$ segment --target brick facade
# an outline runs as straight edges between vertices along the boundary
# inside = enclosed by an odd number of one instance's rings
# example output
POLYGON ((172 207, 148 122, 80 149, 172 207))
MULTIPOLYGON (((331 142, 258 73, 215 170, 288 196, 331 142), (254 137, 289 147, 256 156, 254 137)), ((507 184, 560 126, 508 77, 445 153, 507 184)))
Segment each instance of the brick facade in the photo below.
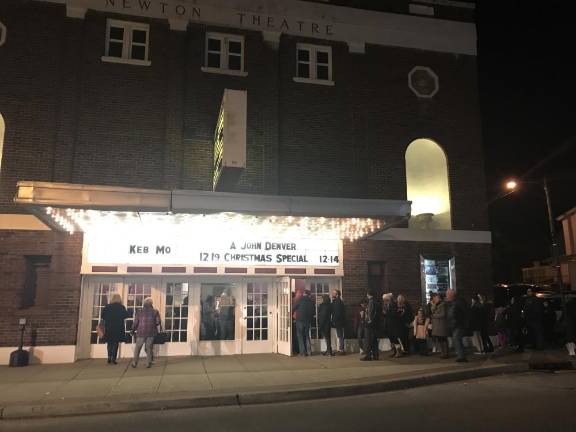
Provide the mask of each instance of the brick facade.
MULTIPOLYGON (((358 198, 406 199, 405 150, 414 139, 433 138, 445 149, 448 158, 453 228, 460 230, 486 230, 485 187, 475 57, 395 47, 367 45, 365 54, 351 53, 346 43, 282 36, 278 46, 265 42, 261 32, 189 24, 187 31, 170 30, 168 21, 88 11, 84 19, 67 18, 64 4, 10 1, 0 3, 0 17, 9 32, 6 44, 0 48, 0 109, 6 125, 0 181, 0 213, 24 213, 13 202, 17 180, 31 180, 166 189, 212 189, 213 132, 224 88, 248 90, 247 166, 234 192, 358 198), (108 17, 150 24, 150 67, 102 62, 108 17), (245 78, 203 72, 205 31, 218 31, 245 35, 245 78), (298 41, 332 46, 334 87, 299 83, 293 81, 298 41), (407 75, 414 66, 429 66, 440 78, 440 91, 433 99, 418 99, 407 86, 407 75)), ((0 231, 0 271, 2 279, 0 346, 14 346, 18 316, 30 316, 37 325, 35 344, 74 344, 77 332, 82 236, 47 232, 0 231), (23 284, 23 255, 52 255, 49 302, 22 312, 16 308, 23 284)), ((456 257, 458 285, 467 295, 490 286, 490 253, 487 245, 362 241, 345 247, 345 274, 343 285, 347 301, 356 304, 367 288, 366 260, 386 261, 387 288, 396 293, 405 292, 412 302, 420 302, 420 253, 448 253, 456 257)))
MULTIPOLYGON (((376 261, 384 263, 384 273, 383 292, 391 292, 395 294, 404 294, 409 302, 416 308, 423 304, 423 297, 420 268, 420 256, 435 256, 442 255, 455 257, 456 265, 456 284, 460 295, 468 299, 479 292, 491 296, 491 264, 490 245, 479 244, 425 242, 381 241, 359 241, 354 243, 346 242, 344 246, 344 277, 342 282, 348 304, 356 305, 363 299, 368 288, 367 272, 368 268, 367 262, 376 261)), ((353 312, 350 307, 349 314, 353 312)))
POLYGON ((0 295, 2 299, 0 306, 0 346, 17 346, 19 338, 18 318, 26 318, 29 324, 25 336, 24 345, 69 345, 75 343, 77 333, 81 278, 80 271, 82 256, 82 234, 69 235, 52 231, 18 231, 0 230, 0 295), (36 305, 21 310, 22 299, 25 282, 25 256, 46 255, 51 256, 50 271, 38 272, 36 305))

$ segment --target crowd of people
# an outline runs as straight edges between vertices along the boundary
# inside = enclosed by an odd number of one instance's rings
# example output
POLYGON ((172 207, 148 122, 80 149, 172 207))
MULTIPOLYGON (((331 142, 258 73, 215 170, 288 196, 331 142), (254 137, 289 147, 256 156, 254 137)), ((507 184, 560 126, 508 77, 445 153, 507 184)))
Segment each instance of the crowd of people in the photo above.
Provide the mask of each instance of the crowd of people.
POLYGON ((532 290, 528 290, 525 296, 512 298, 507 305, 494 308, 484 294, 478 294, 468 301, 449 288, 445 294, 432 293, 428 304, 417 309, 415 314, 403 295, 394 296, 391 292, 384 294, 380 301, 374 292, 368 292, 366 299, 360 302, 354 323, 363 361, 379 360, 378 339, 387 338, 390 342, 391 348, 390 357, 400 357, 413 353, 424 355, 439 353, 441 358, 446 359, 450 357, 450 339, 458 362, 467 362, 464 338, 470 336, 475 354, 489 354, 496 350, 490 335, 496 333, 496 349, 512 348, 521 353, 527 345, 536 350, 542 350, 547 344, 551 346, 558 342, 558 334, 556 330, 559 324, 563 324, 565 344, 570 356, 575 356, 576 340, 576 299, 568 300, 565 316, 559 316, 548 301, 539 299, 532 290))
MULTIPOLYGON (((396 358, 415 353, 426 356, 437 352, 445 360, 451 356, 449 341, 451 339, 457 362, 467 362, 464 337, 470 336, 476 354, 486 354, 496 351, 490 335, 496 333, 497 349, 510 347, 521 353, 527 345, 539 351, 556 339, 556 327, 560 322, 563 326, 563 337, 569 356, 576 356, 576 297, 566 303, 565 314, 559 317, 549 303, 540 299, 529 289, 525 296, 512 298, 509 304, 493 308, 484 295, 479 294, 468 301, 451 288, 443 294, 432 292, 429 303, 414 310, 404 295, 383 294, 381 299, 371 290, 358 306, 353 322, 363 361, 379 360, 379 339, 388 338, 391 347, 390 356, 396 358)), ((325 345, 324 356, 345 355, 346 308, 339 290, 333 290, 330 295, 324 294, 318 308, 309 290, 305 290, 293 305, 293 318, 295 339, 293 351, 301 356, 312 356, 311 328, 315 318, 319 334, 324 339, 325 345), (332 347, 332 328, 336 334, 338 347, 332 347)), ((134 342, 133 367, 137 367, 141 350, 144 345, 147 356, 147 367, 151 367, 154 361, 153 344, 161 343, 162 325, 159 311, 155 309, 151 298, 146 298, 141 309, 137 310, 131 328, 130 340, 134 342)), ((118 294, 114 294, 109 304, 103 309, 97 331, 100 337, 107 343, 109 364, 116 364, 119 344, 126 341, 125 322, 129 315, 118 294)))
MULTIPOLYGON (((328 356, 341 355, 345 354, 345 336, 346 314, 345 305, 341 298, 341 292, 333 289, 330 295, 326 294, 322 295, 322 302, 318 305, 317 316, 317 325, 319 336, 323 338, 326 345, 326 350, 322 354, 328 356), (338 342, 337 350, 333 350, 332 346, 331 335, 332 329, 335 329, 338 342)), ((311 344, 311 328, 316 312, 315 302, 312 298, 310 290, 304 290, 302 294, 293 304, 293 313, 294 327, 296 336, 295 353, 301 356, 308 356, 312 355, 311 344)))

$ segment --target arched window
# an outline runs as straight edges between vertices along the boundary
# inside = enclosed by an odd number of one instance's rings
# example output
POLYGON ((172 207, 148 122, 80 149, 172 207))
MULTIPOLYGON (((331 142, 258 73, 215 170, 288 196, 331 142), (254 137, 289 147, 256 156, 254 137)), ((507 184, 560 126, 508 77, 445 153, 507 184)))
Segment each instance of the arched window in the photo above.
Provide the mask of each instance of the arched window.
POLYGON ((5 125, 4 120, 1 114, 0 115, 0 171, 1 173, 2 165, 2 161, 3 149, 4 139, 5 125))
POLYGON ((426 139, 417 139, 408 146, 405 156, 406 164, 407 199, 412 202, 412 217, 409 223, 410 228, 433 229, 451 229, 450 200, 447 161, 446 156, 442 148, 432 140, 426 139))

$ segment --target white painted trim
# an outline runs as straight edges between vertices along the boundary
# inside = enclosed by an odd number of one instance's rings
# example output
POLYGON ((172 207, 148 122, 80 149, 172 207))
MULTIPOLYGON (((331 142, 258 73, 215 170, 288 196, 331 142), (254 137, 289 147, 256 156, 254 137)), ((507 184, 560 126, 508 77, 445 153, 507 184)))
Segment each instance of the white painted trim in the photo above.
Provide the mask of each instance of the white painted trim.
POLYGON ((104 62, 123 64, 142 66, 149 66, 151 65, 151 61, 145 60, 147 61, 132 59, 120 58, 118 57, 102 56, 101 59, 104 62))
POLYGON ((435 11, 433 6, 429 6, 411 3, 410 5, 409 3, 409 12, 412 14, 428 16, 433 16, 435 15, 435 11))
POLYGON ((350 41, 348 44, 349 52, 351 53, 364 54, 365 52, 365 43, 363 42, 357 42, 350 41))
MULTIPOLYGON (((362 41, 370 44, 418 49, 459 54, 477 55, 477 37, 475 24, 434 18, 372 11, 294 0, 191 0, 152 0, 149 8, 140 9, 139 2, 115 0, 115 7, 103 0, 66 0, 73 5, 103 12, 162 19, 176 18, 209 25, 259 31, 279 31, 289 35, 346 42, 351 41, 362 41), (262 17, 255 22, 252 17, 262 17), (283 25, 285 20, 290 27, 283 25)), ((40 1, 62 3, 64 0, 38 0, 40 1)))
POLYGON ((43 231, 50 230, 50 228, 39 220, 36 216, 28 214, 0 214, 0 230, 28 230, 43 231))
POLYGON ((370 237, 370 240, 393 241, 407 241, 430 242, 461 243, 492 244, 491 231, 452 230, 422 230, 403 228, 392 228, 380 232, 370 237))
MULTIPOLYGON (((331 46, 323 45, 318 45, 303 43, 298 43, 296 49, 296 72, 295 80, 296 82, 317 83, 328 83, 324 85, 334 85, 334 82, 332 81, 333 75, 332 48, 331 46), (318 67, 317 56, 318 52, 326 53, 328 57, 328 79, 325 80, 317 78, 317 65, 318 67), (308 64, 309 68, 309 77, 302 77, 298 76, 298 67, 300 63, 308 64), (308 62, 301 62, 298 58, 298 53, 301 49, 303 51, 308 51, 309 58, 308 62)), ((319 64, 324 65, 324 62, 319 64)))
MULTIPOLYGON (((72 363, 75 361, 76 345, 60 345, 58 346, 39 346, 31 347, 27 346, 22 349, 30 351, 30 364, 47 364, 68 363, 72 363)), ((18 347, 0 347, 0 365, 8 365, 11 352, 15 351, 18 347)))
POLYGON ((206 72, 222 73, 230 75, 244 76, 245 70, 245 43, 244 36, 235 34, 231 34, 212 32, 207 32, 205 36, 205 49, 204 68, 207 68, 206 72), (219 40, 220 42, 220 49, 219 53, 220 57, 220 68, 210 67, 208 65, 208 56, 210 52, 208 46, 208 39, 219 40), (240 58, 241 62, 240 66, 240 70, 234 70, 229 68, 229 58, 230 54, 229 49, 229 42, 239 42, 241 46, 241 53, 240 58), (221 71, 227 71, 225 72, 219 72, 221 71))
MULTIPOLYGON (((26 181, 19 181, 15 203, 31 206, 48 206, 108 210, 197 213, 216 212, 232 212, 252 214, 333 217, 404 217, 410 214, 411 205, 409 201, 401 200, 285 196, 189 190, 157 190, 110 186, 26 181)), ((45 209, 37 207, 41 214, 46 215, 45 209)))
POLYGON ((323 85, 328 86, 334 86, 335 82, 331 80, 321 80, 306 78, 297 77, 293 77, 294 82, 300 83, 315 84, 323 85))
POLYGON ((262 33, 263 41, 268 44, 276 50, 279 46, 282 33, 280 32, 266 31, 262 31, 262 33))
POLYGON ((438 76, 431 68, 423 66, 416 66, 408 73, 408 85, 412 92, 419 97, 424 98, 432 98, 438 93, 439 89, 439 80, 438 76), (429 73, 432 77, 435 83, 435 88, 432 93, 428 95, 419 93, 419 91, 413 86, 412 81, 412 75, 418 71, 425 71, 429 73))
POLYGON ((72 6, 68 3, 66 6, 66 16, 70 18, 85 19, 86 11, 87 13, 87 8, 81 7, 76 7, 72 6))
POLYGON ((468 9, 475 10, 476 8, 476 4, 472 3, 458 1, 450 0, 415 0, 420 3, 424 3, 443 6, 468 9))
POLYGON ((202 66, 201 69, 202 72, 210 73, 227 75, 244 77, 248 76, 248 72, 244 71, 231 70, 227 69, 217 68, 202 66))
MULTIPOLYGON (((149 59, 150 31, 149 25, 145 23, 119 20, 113 19, 107 19, 106 33, 105 38, 105 54, 102 58, 103 61, 137 65, 149 66, 151 63, 149 59), (121 58, 117 57, 109 56, 110 38, 110 27, 120 28, 123 29, 123 37, 122 41, 123 45, 121 58), (131 56, 131 50, 134 45, 139 46, 144 46, 145 50, 145 60, 137 59, 133 59, 131 56), (133 30, 145 31, 146 39, 145 43, 133 42, 133 30)), ((119 42, 119 40, 114 39, 115 42, 119 42)))
POLYGON ((173 19, 169 19, 169 25, 171 30, 180 31, 186 31, 188 26, 189 21, 187 20, 173 19))

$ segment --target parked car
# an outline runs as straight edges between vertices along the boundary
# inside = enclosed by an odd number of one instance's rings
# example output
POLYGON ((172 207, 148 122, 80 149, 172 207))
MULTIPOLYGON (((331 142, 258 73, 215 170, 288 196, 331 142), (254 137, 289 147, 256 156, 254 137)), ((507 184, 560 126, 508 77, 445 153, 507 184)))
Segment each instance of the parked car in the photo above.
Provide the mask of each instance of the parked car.
POLYGON ((528 289, 531 289, 536 292, 545 292, 546 290, 544 286, 535 285, 533 284, 514 283, 510 284, 497 284, 493 286, 493 295, 494 303, 495 307, 505 306, 510 303, 511 298, 516 297, 514 298, 524 297, 528 289))

